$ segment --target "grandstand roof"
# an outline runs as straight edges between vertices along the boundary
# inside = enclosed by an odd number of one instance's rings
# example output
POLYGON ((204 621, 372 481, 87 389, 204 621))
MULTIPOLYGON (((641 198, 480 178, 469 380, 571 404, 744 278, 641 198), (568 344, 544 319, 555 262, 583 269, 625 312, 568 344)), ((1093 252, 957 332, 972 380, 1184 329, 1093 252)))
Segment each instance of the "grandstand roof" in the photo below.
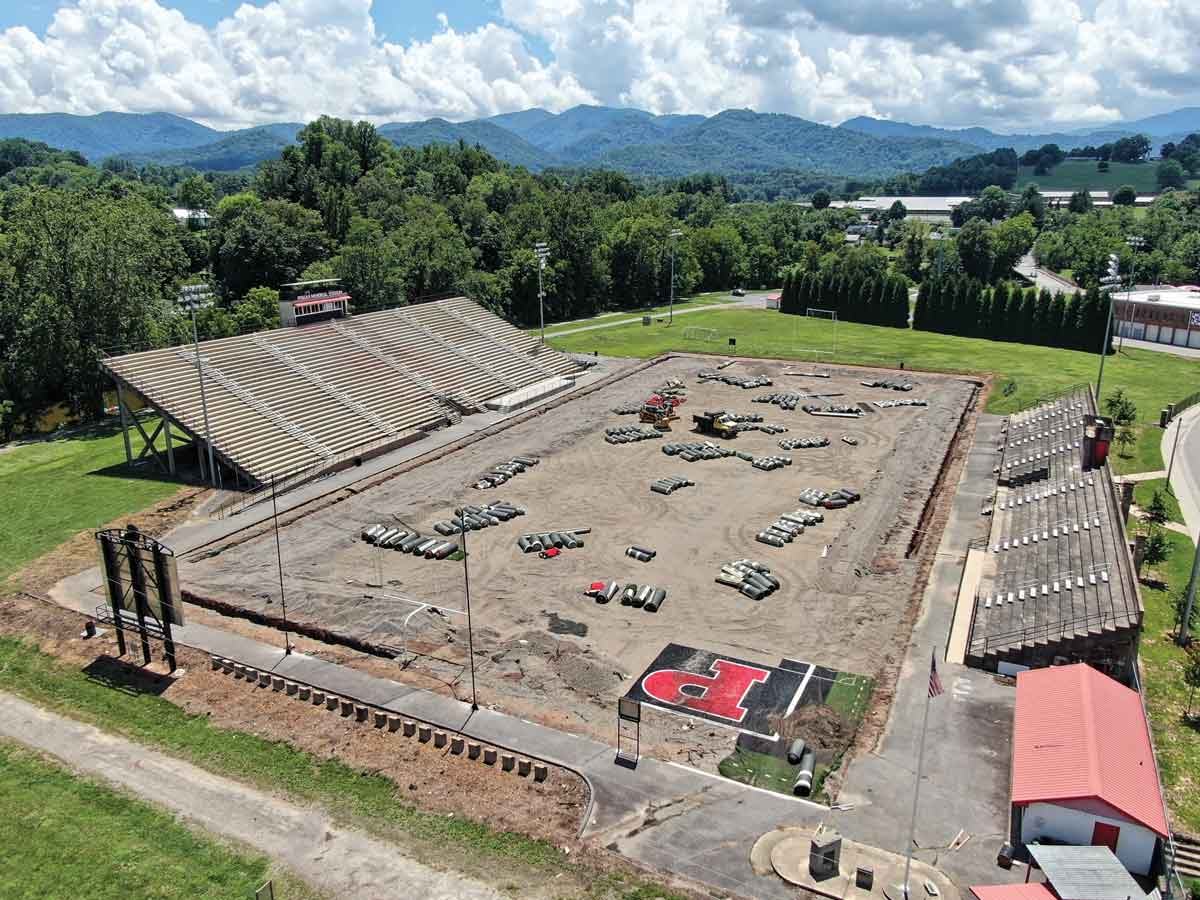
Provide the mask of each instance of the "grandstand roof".
POLYGON ((546 347, 467 298, 458 297, 313 324, 202 342, 199 351, 211 436, 205 430, 196 353, 190 345, 106 358, 101 367, 138 393, 187 432, 209 440, 224 461, 260 482, 372 446, 400 441, 413 432, 443 424, 459 410, 476 411, 485 402, 539 382, 578 372, 579 366, 570 357, 546 347))

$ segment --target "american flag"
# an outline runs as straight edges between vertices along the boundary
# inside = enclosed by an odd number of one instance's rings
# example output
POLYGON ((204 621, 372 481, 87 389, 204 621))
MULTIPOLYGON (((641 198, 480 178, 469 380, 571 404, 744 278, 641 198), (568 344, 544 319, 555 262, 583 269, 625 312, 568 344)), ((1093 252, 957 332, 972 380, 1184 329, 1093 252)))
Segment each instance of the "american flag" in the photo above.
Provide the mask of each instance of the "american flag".
POLYGON ((945 692, 944 691, 937 669, 935 654, 931 654, 931 666, 929 678, 928 695, 931 699, 940 695, 945 692))

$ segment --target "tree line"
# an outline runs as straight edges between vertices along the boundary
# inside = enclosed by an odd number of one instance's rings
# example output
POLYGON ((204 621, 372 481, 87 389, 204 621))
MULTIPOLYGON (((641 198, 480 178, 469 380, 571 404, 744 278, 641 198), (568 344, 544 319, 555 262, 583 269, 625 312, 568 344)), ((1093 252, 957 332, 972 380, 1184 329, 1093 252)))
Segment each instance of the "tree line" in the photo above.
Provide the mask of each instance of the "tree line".
POLYGON ((821 273, 795 266, 784 269, 780 301, 780 311, 785 314, 806 315, 809 309, 833 310, 840 320, 907 329, 909 322, 908 283, 904 277, 885 273, 869 274, 860 277, 831 270, 821 273))
POLYGON ((1102 346, 1108 325, 1109 301, 1095 286, 1084 293, 1076 292, 1071 296, 1003 283, 992 287, 966 275, 927 278, 918 289, 912 324, 914 329, 947 334, 1094 352, 1102 346))

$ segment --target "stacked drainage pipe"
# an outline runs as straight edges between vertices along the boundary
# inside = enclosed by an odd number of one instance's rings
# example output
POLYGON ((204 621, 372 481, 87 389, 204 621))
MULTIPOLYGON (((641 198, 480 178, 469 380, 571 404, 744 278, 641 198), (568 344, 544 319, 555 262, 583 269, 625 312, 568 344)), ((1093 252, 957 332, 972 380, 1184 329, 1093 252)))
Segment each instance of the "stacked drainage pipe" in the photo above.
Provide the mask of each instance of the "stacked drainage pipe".
POLYGON ((496 487, 506 482, 513 477, 538 464, 539 460, 533 457, 523 456, 516 456, 505 462, 499 463, 494 466, 477 480, 472 486, 477 489, 488 489, 496 487))
POLYGON ((818 416, 829 416, 847 418, 851 417, 856 418, 863 416, 863 411, 860 407, 850 404, 806 404, 801 408, 807 413, 818 416))
POLYGON ((716 582, 736 589, 745 596, 757 601, 769 595, 780 587, 779 579, 771 574, 769 567, 759 561, 744 559, 739 559, 722 567, 715 580, 716 582))
POLYGON ((794 512, 782 514, 777 520, 762 531, 756 534, 756 541, 774 547, 782 547, 804 533, 805 528, 818 524, 823 521, 823 514, 800 510, 794 512))
POLYGON ((678 456, 688 462, 722 458, 735 455, 735 451, 711 442, 691 442, 687 443, 673 443, 665 444, 662 448, 663 453, 670 456, 678 456))
POLYGON ((633 545, 625 549, 625 555, 641 562, 648 562, 656 556, 656 551, 652 549, 633 545))
POLYGON ((732 386, 748 389, 766 386, 770 386, 774 383, 766 376, 744 377, 724 374, 714 370, 707 370, 699 373, 697 377, 702 381, 719 381, 732 386))
POLYGON ((755 398, 753 402, 774 404, 787 411, 795 410, 800 400, 805 399, 809 399, 809 395, 803 395, 792 392, 781 392, 761 395, 755 398))
POLYGON ((375 524, 362 532, 363 540, 378 547, 392 549, 430 559, 444 559, 458 550, 458 544, 439 537, 429 537, 404 529, 375 524))
POLYGON ((831 443, 827 437, 819 435, 781 440, 777 443, 782 450, 792 451, 798 449, 803 449, 818 448, 827 446, 831 443))
POLYGON ((917 398, 900 398, 880 401, 875 401, 875 405, 880 408, 915 407, 924 407, 928 406, 927 401, 917 398))
POLYGON ((827 492, 819 489, 809 488, 802 491, 798 498, 801 502, 814 507, 822 507, 828 509, 841 509, 861 499, 861 495, 857 491, 847 488, 840 488, 832 492, 827 492))
POLYGON ((653 428, 643 428, 636 426, 615 426, 605 429, 605 441, 611 444, 621 444, 651 439, 657 439, 663 437, 662 433, 653 428))
POLYGON ((576 529, 525 534, 517 538, 518 548, 525 553, 540 552, 551 548, 562 549, 576 549, 584 546, 584 541, 578 536, 590 532, 591 528, 581 528, 576 529))
POLYGON ((434 524, 434 530, 445 536, 461 533, 465 524, 466 530, 476 530, 500 524, 509 520, 526 514, 526 510, 505 501, 497 501, 482 507, 470 506, 453 509, 453 518, 434 524))
POLYGON ((889 377, 860 382, 863 386, 875 388, 883 388, 906 392, 912 390, 916 383, 910 379, 903 377, 889 377))
POLYGON ((683 477, 677 476, 670 476, 657 480, 651 483, 650 490, 657 493, 668 495, 681 488, 691 486, 695 486, 695 482, 683 477))
POLYGON ((643 609, 647 612, 657 612, 666 598, 667 590, 648 585, 627 584, 623 586, 618 582, 596 582, 584 593, 594 598, 597 603, 606 604, 619 597, 622 605, 643 609))

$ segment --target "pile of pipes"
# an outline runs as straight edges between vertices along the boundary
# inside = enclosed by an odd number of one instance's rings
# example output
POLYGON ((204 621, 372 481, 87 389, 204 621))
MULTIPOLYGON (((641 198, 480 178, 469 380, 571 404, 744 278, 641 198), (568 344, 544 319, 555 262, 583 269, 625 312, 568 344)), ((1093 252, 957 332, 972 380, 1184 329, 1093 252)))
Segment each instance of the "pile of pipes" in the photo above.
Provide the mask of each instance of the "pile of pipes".
POLYGON ((805 527, 816 525, 823 521, 823 514, 797 510, 790 513, 784 513, 772 524, 762 531, 756 534, 756 541, 775 547, 781 547, 804 533, 805 527))
POLYGON ((860 382, 863 386, 874 388, 883 388, 906 392, 912 390, 916 383, 906 377, 901 376, 899 377, 892 377, 860 382))
POLYGON ((622 605, 643 609, 648 612, 658 612, 667 595, 666 590, 649 585, 627 584, 623 586, 617 581, 610 582, 595 582, 585 591, 586 595, 594 598, 598 604, 608 603, 619 596, 622 605))
POLYGON ((376 524, 363 531, 361 539, 378 547, 393 549, 428 559, 444 559, 459 549, 458 544, 440 537, 431 538, 402 528, 376 524))
POLYGON ((644 428, 637 426, 616 426, 605 429, 605 441, 611 444, 622 444, 644 440, 661 438, 663 433, 653 428, 644 428))
POLYGON ((531 457, 519 456, 494 466, 477 480, 472 486, 477 489, 490 489, 503 484, 513 477, 538 464, 539 460, 531 457))
POLYGON ((725 413, 722 419, 731 423, 731 431, 738 433, 757 430, 770 435, 784 433, 789 429, 780 425, 773 425, 762 421, 762 416, 753 414, 743 414, 725 413))
POLYGON ((802 491, 798 499, 803 503, 815 507, 822 507, 828 509, 841 509, 861 499, 861 494, 849 488, 840 488, 832 492, 828 492, 818 489, 810 488, 802 491))
POLYGON ((650 490, 657 493, 668 495, 681 488, 691 486, 695 486, 695 482, 680 476, 670 476, 657 480, 651 483, 650 490))
POLYGON ((755 398, 753 402, 774 404, 785 410, 795 410, 800 400, 809 398, 807 396, 792 392, 785 392, 760 395, 755 398))
POLYGON ((734 450, 710 442, 693 442, 689 443, 673 443, 665 444, 662 448, 663 453, 669 456, 678 456, 688 462, 694 462, 700 460, 718 459, 734 455, 734 450))
POLYGON ((667 380, 664 384, 654 390, 654 393, 664 396, 680 395, 686 393, 687 389, 683 381, 677 378, 672 378, 667 380))
POLYGON ((560 550, 582 548, 585 542, 579 536, 590 532, 590 528, 576 529, 527 534, 520 536, 517 540, 518 547, 525 553, 541 552, 553 548, 560 550))
POLYGON ((850 404, 828 404, 824 405, 810 404, 805 404, 802 408, 805 412, 814 415, 845 417, 859 417, 864 413, 860 407, 850 404))
POLYGON ((829 439, 820 435, 815 436, 804 437, 789 439, 785 439, 778 442, 780 448, 784 450, 790 451, 798 449, 807 449, 824 447, 830 444, 829 439))
POLYGON ((815 768, 815 750, 807 746, 803 738, 796 738, 789 746, 786 756, 788 763, 799 767, 793 786, 793 793, 798 796, 807 796, 811 794, 815 768))
POLYGON ((714 370, 706 370, 698 373, 698 378, 702 381, 720 381, 728 385, 749 389, 766 386, 770 386, 774 383, 767 377, 762 375, 753 377, 739 377, 735 375, 730 375, 714 370))
POLYGON ((749 460, 754 468, 765 471, 769 471, 791 465, 793 460, 789 457, 779 456, 768 456, 764 457, 753 457, 749 460))
POLYGON ((927 401, 917 398, 905 398, 899 399, 880 401, 875 401, 875 405, 880 408, 889 408, 909 406, 914 407, 924 407, 928 405, 927 401))
POLYGON ((618 415, 628 415, 639 414, 644 404, 639 402, 637 403, 625 403, 612 408, 611 412, 618 415))
POLYGON ((757 601, 777 590, 780 585, 779 579, 772 575, 769 567, 759 561, 740 559, 721 567, 716 582, 736 589, 745 596, 757 601))
POLYGON ((625 555, 638 561, 643 562, 649 562, 657 555, 654 549, 632 545, 625 550, 625 555))
POLYGON ((464 529, 468 531, 476 530, 500 524, 509 520, 526 514, 526 509, 515 506, 506 501, 497 501, 484 507, 470 506, 454 509, 452 518, 434 524, 434 530, 443 535, 460 534, 464 529))

